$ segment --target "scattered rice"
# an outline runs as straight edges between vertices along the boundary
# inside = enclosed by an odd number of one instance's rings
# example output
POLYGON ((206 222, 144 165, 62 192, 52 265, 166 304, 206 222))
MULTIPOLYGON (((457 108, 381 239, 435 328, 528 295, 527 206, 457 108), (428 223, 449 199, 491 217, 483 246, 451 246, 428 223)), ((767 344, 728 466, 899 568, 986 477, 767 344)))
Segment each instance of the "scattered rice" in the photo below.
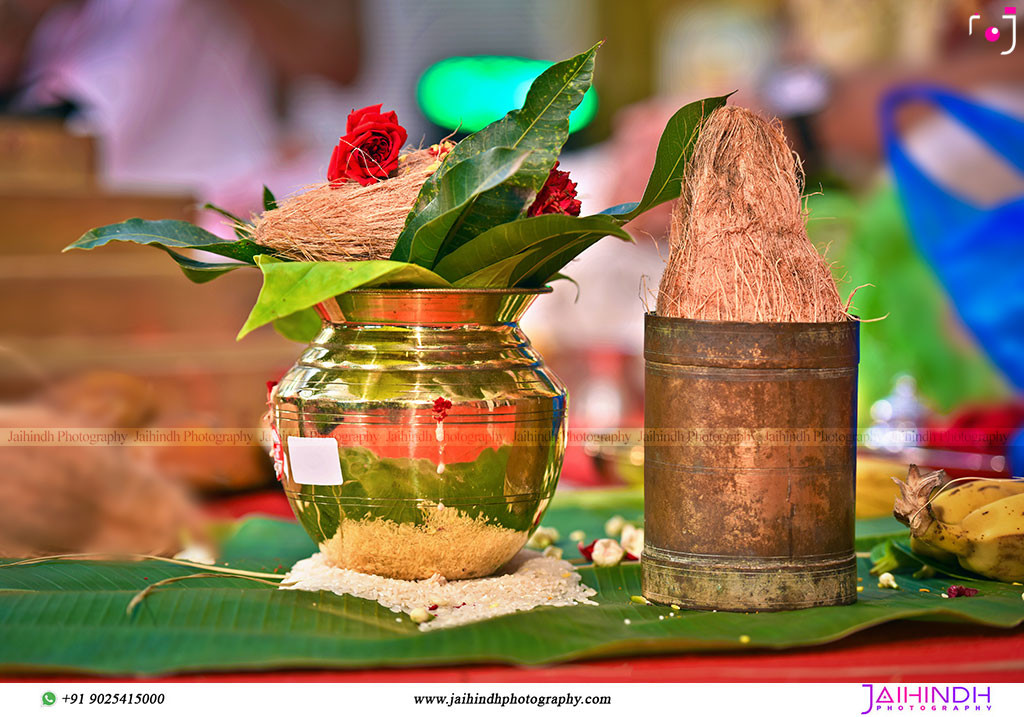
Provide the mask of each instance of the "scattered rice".
POLYGON ((597 593, 581 582, 581 577, 567 561, 542 556, 533 551, 523 550, 492 577, 449 581, 439 575, 416 581, 400 580, 365 574, 333 566, 324 554, 318 553, 296 563, 281 583, 281 589, 313 591, 325 590, 340 595, 346 594, 375 601, 394 612, 410 614, 416 609, 425 609, 436 618, 418 625, 421 631, 461 625, 546 605, 556 607, 598 603, 589 599, 597 593))

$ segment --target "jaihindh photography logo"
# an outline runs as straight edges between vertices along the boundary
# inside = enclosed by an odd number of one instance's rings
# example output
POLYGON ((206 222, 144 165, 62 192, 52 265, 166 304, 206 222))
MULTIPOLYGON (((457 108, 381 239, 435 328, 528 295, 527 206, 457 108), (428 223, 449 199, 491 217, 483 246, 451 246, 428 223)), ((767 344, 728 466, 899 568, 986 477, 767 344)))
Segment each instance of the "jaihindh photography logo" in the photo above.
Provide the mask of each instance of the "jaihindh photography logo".
MULTIPOLYGON (((984 30, 984 35, 986 40, 991 43, 997 43, 1008 34, 1010 42, 1008 49, 999 53, 1002 55, 1008 55, 1014 51, 1016 44, 1016 14, 1017 10, 1015 6, 1006 6, 1000 20, 1007 21, 1000 24, 1009 26, 1009 32, 1004 32, 997 25, 993 25, 984 30)), ((969 35, 973 35, 975 27, 975 20, 982 20, 982 15, 978 13, 970 15, 968 25, 969 35)))
POLYGON ((919 686, 862 684, 867 703, 866 709, 860 713, 865 715, 882 711, 887 712, 910 712, 914 711, 935 712, 977 712, 984 713, 992 710, 991 687, 986 685, 944 685, 940 686, 924 685, 919 686))

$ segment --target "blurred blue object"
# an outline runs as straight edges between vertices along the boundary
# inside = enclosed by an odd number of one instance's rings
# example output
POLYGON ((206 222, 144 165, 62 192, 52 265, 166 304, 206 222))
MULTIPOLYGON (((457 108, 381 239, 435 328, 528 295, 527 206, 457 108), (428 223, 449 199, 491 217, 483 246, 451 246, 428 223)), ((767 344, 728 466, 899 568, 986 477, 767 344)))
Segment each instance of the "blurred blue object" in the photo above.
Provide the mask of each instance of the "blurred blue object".
POLYGON ((1007 446, 1008 469, 1011 475, 1015 477, 1024 477, 1024 428, 1014 434, 1010 439, 1007 446))
POLYGON ((897 89, 884 99, 881 109, 882 130, 889 160, 915 242, 942 282, 960 316, 984 350, 1018 390, 1024 390, 1024 196, 1016 196, 994 207, 980 207, 938 185, 917 166, 904 150, 895 127, 895 114, 904 103, 921 100, 937 105, 978 136, 1018 171, 1024 172, 1024 122, 939 88, 914 86, 897 89))

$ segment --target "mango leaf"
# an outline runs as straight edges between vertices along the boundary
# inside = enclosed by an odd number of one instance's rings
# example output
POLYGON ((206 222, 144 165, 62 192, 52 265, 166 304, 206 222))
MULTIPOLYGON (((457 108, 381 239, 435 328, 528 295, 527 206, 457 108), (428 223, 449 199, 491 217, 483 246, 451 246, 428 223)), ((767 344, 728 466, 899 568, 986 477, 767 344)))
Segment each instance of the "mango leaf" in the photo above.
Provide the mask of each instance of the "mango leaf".
POLYGON ((621 222, 605 215, 579 217, 557 214, 548 214, 519 220, 495 226, 469 241, 440 260, 433 268, 437 273, 450 281, 456 281, 475 272, 482 267, 486 267, 525 251, 550 239, 560 238, 567 242, 584 238, 601 238, 610 234, 631 241, 630 235, 621 226, 621 222))
POLYGON ((602 214, 609 214, 628 221, 657 205, 676 198, 680 195, 683 176, 699 132, 707 116, 716 109, 725 105, 730 94, 689 103, 676 112, 668 121, 659 142, 654 166, 640 202, 623 204, 605 210, 602 214))
POLYGON ((567 275, 560 273, 558 273, 550 278, 549 282, 552 282, 562 280, 566 281, 572 284, 575 289, 574 303, 578 303, 579 297, 580 299, 581 288, 577 280, 567 275))
POLYGON ((188 279, 195 283, 206 283, 224 274, 242 267, 250 266, 248 264, 239 262, 206 262, 182 255, 163 246, 159 246, 176 262, 188 279))
POLYGON ((524 260, 525 255, 515 255, 481 268, 476 271, 453 282, 453 286, 460 288, 509 288, 511 284, 511 276, 520 262, 524 260))
POLYGON ((454 166, 468 158, 496 147, 519 148, 537 150, 537 154, 531 158, 530 167, 540 180, 539 188, 547 177, 549 169, 568 135, 568 116, 578 104, 591 84, 595 53, 602 43, 597 43, 585 52, 564 61, 555 63, 534 80, 529 89, 522 108, 509 112, 506 116, 459 142, 446 156, 440 167, 425 183, 417 199, 414 211, 419 211, 437 195, 439 182, 454 166), (552 152, 551 161, 543 162, 540 155, 552 152))
MULTIPOLYGON (((525 251, 494 263, 453 282, 456 287, 479 288, 517 287, 532 288, 543 286, 561 271, 566 264, 592 245, 603 238, 606 234, 589 232, 566 240, 562 237, 549 238, 535 244, 525 251)), ((629 237, 628 233, 620 230, 616 235, 629 237)))
POLYGON ((288 339, 302 343, 309 343, 322 328, 321 320, 315 309, 309 308, 288 315, 273 321, 273 327, 279 334, 288 339))
POLYGON ((564 252, 572 253, 569 248, 582 245, 576 253, 582 251, 600 239, 588 235, 587 239, 566 242, 562 237, 549 238, 523 252, 501 260, 480 269, 453 282, 454 286, 462 288, 510 288, 517 285, 517 281, 527 273, 535 270, 541 265, 564 252))
POLYGON ((429 268, 433 266, 439 251, 449 232, 472 207, 482 194, 512 177, 522 166, 530 151, 497 147, 473 156, 456 165, 440 180, 437 194, 423 209, 412 216, 401 233, 391 256, 392 260, 407 261, 429 268))
POLYGON ((206 210, 214 211, 222 216, 231 220, 231 227, 235 235, 239 239, 247 239, 250 235, 252 223, 248 221, 244 220, 225 209, 217 206, 211 203, 207 202, 200 207, 206 210))
POLYGON ((531 288, 543 286, 555 275, 559 273, 569 262, 603 237, 591 235, 560 247, 555 246, 545 247, 529 256, 517 266, 512 275, 510 286, 531 288))
MULTIPOLYGON (((409 620, 370 601, 323 592, 279 591, 265 584, 230 578, 192 579, 155 590, 128 616, 125 609, 134 595, 158 580, 207 571, 202 567, 186 567, 157 562, 69 561, 0 568, 0 671, 17 672, 46 670, 111 675, 156 675, 182 671, 343 667, 352 668, 479 663, 542 664, 611 656, 789 648, 829 643, 895 620, 914 620, 924 633, 952 622, 1010 629, 1024 622, 1019 586, 986 581, 956 581, 981 590, 975 598, 940 599, 949 579, 899 577, 900 590, 881 589, 868 573, 869 561, 860 559, 857 567, 865 588, 854 605, 772 613, 697 612, 633 603, 629 596, 641 594, 639 564, 627 563, 611 568, 580 567, 583 581, 597 590, 597 606, 547 607, 445 630, 422 632, 409 620)), ((280 574, 317 548, 295 522, 256 518, 244 521, 222 547, 222 558, 234 567, 280 574)), ((642 503, 636 491, 579 491, 557 494, 543 524, 559 529, 566 557, 577 556, 567 533, 582 528, 590 539, 603 536, 603 522, 617 512, 632 521, 642 517, 642 503)))
POLYGON ((188 222, 177 220, 147 220, 133 218, 122 222, 91 229, 63 250, 80 249, 90 250, 107 244, 112 241, 120 241, 156 246, 166 249, 198 249, 254 265, 254 256, 270 253, 268 249, 248 239, 226 240, 188 222))
POLYGON ((263 189, 263 193, 262 200, 264 211, 269 211, 277 208, 277 201, 274 195, 268 187, 264 184, 263 189))
POLYGON ((515 287, 534 288, 544 286, 570 262, 591 246, 601 240, 602 236, 592 234, 579 238, 560 247, 545 248, 533 254, 518 265, 512 275, 511 286, 515 287))
POLYGON ((451 287, 449 283, 429 270, 414 264, 384 260, 341 262, 304 262, 282 261, 266 256, 258 256, 255 261, 263 273, 264 281, 255 305, 238 335, 239 340, 258 327, 311 307, 316 304, 356 288, 385 285, 413 286, 418 288, 451 287))
MULTIPOLYGON (((683 175, 701 127, 709 114, 725 104, 729 95, 692 102, 679 110, 669 120, 659 142, 655 164, 641 201, 622 204, 607 209, 595 216, 611 218, 619 223, 627 222, 656 205, 676 198, 680 195, 683 175)), ((530 287, 542 286, 552 279, 570 261, 604 236, 579 236, 561 248, 555 242, 539 242, 521 258, 506 258, 489 267, 479 262, 477 271, 470 275, 454 278, 444 258, 436 267, 441 274, 456 280, 457 286, 507 286, 530 287)), ((513 232, 516 225, 526 223, 529 218, 507 224, 504 232, 513 232)), ((606 230, 605 235, 623 235, 606 230)))
MULTIPOLYGON (((466 241, 492 226, 516 219, 523 213, 543 185, 568 136, 570 114, 580 102, 591 85, 595 54, 601 42, 583 53, 551 66, 535 79, 528 92, 523 106, 458 143, 448 154, 438 170, 424 183, 411 214, 411 221, 439 194, 441 181, 448 172, 465 160, 497 147, 532 151, 520 170, 508 181, 485 193, 465 215, 446 241, 440 256, 457 248, 466 241)), ((403 259, 403 253, 392 254, 393 259, 403 259)))

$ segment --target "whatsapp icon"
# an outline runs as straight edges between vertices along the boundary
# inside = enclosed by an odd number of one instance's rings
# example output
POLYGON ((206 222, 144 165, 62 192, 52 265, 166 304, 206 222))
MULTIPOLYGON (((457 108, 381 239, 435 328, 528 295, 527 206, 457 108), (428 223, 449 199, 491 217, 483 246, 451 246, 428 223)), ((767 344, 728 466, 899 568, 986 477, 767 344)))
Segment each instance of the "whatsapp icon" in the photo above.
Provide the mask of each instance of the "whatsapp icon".
POLYGON ((56 696, 51 692, 48 691, 43 693, 42 698, 42 704, 49 706, 55 704, 56 700, 56 696))

